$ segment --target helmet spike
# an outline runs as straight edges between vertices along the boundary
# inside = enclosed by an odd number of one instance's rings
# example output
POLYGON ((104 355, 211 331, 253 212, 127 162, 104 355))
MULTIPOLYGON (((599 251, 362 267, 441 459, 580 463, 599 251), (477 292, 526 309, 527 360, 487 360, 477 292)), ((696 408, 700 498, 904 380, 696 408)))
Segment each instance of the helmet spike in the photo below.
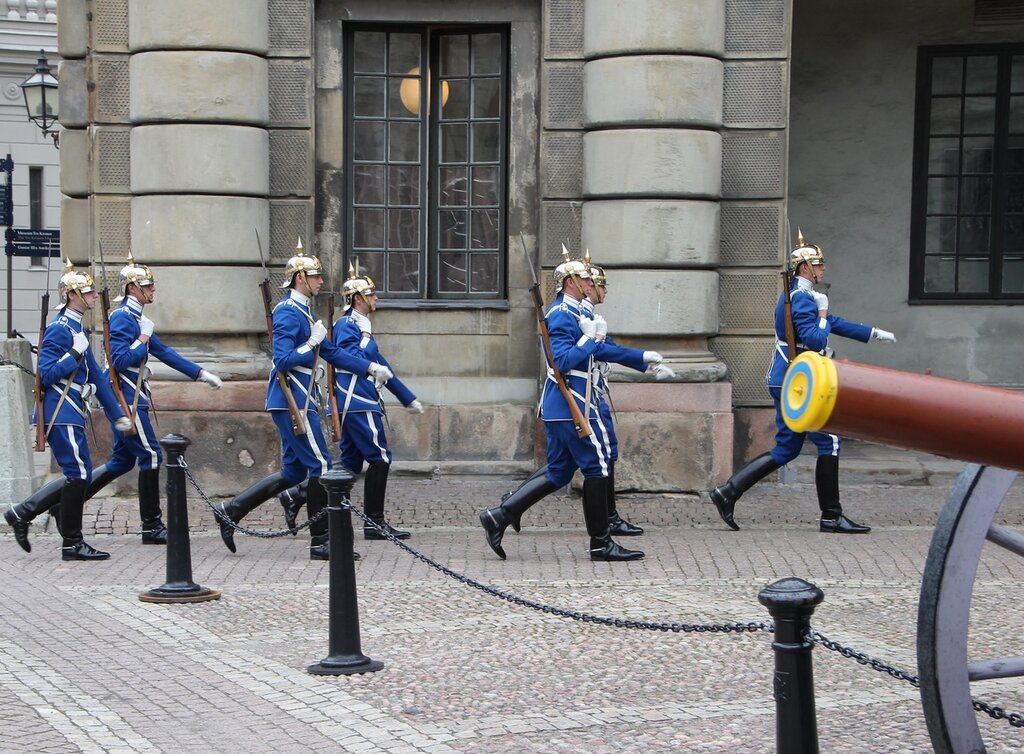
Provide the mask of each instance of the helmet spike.
POLYGON ((591 264, 591 258, 589 250, 589 248, 586 248, 584 256, 584 263, 589 267, 591 264))
POLYGON ((135 260, 133 256, 133 253, 130 247, 129 247, 127 255, 127 264, 131 266, 135 266, 135 260))
POLYGON ((570 261, 570 254, 563 241, 561 245, 561 250, 564 262, 570 261))
POLYGON ((300 236, 297 236, 296 253, 299 256, 303 255, 304 248, 300 236))
POLYGON ((66 256, 65 261, 65 272, 70 272, 74 270, 74 266, 70 259, 70 256, 66 256))
POLYGON ((806 243, 805 239, 799 226, 798 227, 798 233, 797 242, 799 246, 804 246, 806 243))
POLYGON ((356 277, 357 273, 357 267, 352 263, 354 262, 350 260, 348 272, 350 278, 356 277))

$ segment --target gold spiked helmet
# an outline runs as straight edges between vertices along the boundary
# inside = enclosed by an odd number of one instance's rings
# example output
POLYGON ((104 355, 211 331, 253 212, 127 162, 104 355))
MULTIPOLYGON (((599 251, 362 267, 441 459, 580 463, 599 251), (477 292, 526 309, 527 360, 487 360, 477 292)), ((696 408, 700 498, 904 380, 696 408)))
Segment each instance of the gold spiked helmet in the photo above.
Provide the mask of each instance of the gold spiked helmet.
POLYGON ((314 256, 308 256, 304 254, 301 238, 298 238, 296 248, 296 254, 290 258, 286 264, 284 274, 284 282, 281 288, 290 288, 294 281, 295 276, 299 274, 306 275, 313 275, 318 276, 322 275, 322 268, 320 260, 314 256))
POLYGON ((589 279, 592 277, 590 269, 589 258, 589 251, 587 256, 586 261, 582 260, 571 259, 569 252, 563 243, 561 247, 564 261, 555 268, 553 275, 556 293, 560 291, 566 278, 578 278, 589 279))
POLYGON ((65 271, 59 279, 58 290, 60 304, 54 308, 59 309, 66 305, 70 294, 77 291, 82 294, 96 290, 93 277, 87 272, 76 270, 70 258, 66 258, 65 271))
POLYGON ((802 263, 806 263, 810 265, 823 265, 825 262, 823 252, 820 246, 806 242, 801 230, 798 227, 797 247, 792 250, 790 254, 790 264, 793 271, 802 263))
POLYGON ((119 270, 120 295, 114 301, 121 301, 127 294, 127 288, 129 284, 134 283, 141 287, 150 286, 154 284, 154 276, 152 270, 146 265, 137 263, 129 249, 126 265, 119 270))
POLYGON ((342 289, 342 293, 345 298, 346 303, 350 305, 354 296, 359 295, 366 301, 367 297, 375 293, 375 286, 374 282, 370 276, 366 274, 359 274, 358 269, 358 259, 356 258, 354 262, 350 262, 348 274, 348 279, 343 282, 342 289))

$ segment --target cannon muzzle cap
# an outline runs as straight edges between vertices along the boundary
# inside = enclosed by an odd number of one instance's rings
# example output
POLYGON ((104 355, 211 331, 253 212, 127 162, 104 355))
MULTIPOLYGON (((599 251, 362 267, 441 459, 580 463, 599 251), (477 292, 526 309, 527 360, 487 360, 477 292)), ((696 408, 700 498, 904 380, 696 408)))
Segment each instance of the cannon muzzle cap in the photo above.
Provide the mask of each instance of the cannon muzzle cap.
POLYGON ((781 411, 785 422, 790 429, 797 432, 819 431, 826 425, 835 407, 839 386, 836 366, 832 360, 814 352, 803 352, 791 363, 786 373, 781 392, 781 411))

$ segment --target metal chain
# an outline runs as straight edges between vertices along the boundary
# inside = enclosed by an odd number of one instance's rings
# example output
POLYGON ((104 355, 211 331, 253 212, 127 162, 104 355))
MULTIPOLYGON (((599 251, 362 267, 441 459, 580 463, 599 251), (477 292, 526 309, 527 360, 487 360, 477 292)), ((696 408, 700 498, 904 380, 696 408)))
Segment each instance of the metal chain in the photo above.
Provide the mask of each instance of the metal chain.
MULTIPOLYGON (((272 539, 296 534, 301 531, 322 520, 327 514, 326 508, 305 522, 292 529, 288 529, 272 531, 261 531, 246 528, 233 521, 220 510, 208 497, 192 475, 183 456, 179 456, 179 465, 197 492, 213 513, 215 517, 219 522, 227 524, 234 530, 251 537, 272 539)), ((172 464, 164 464, 168 466, 175 466, 172 464)))
POLYGON ((0 365, 10 366, 14 366, 20 369, 31 377, 35 378, 35 372, 28 369, 21 364, 17 362, 10 360, 0 354, 0 365))
MULTIPOLYGON (((826 648, 878 671, 886 673, 895 678, 907 682, 916 688, 920 688, 919 678, 869 655, 862 653, 833 640, 814 630, 810 630, 807 635, 808 639, 826 648)), ((1007 713, 1002 707, 990 705, 982 701, 972 697, 972 706, 977 711, 984 712, 994 719, 1004 719, 1013 727, 1024 728, 1024 716, 1019 713, 1007 713)))

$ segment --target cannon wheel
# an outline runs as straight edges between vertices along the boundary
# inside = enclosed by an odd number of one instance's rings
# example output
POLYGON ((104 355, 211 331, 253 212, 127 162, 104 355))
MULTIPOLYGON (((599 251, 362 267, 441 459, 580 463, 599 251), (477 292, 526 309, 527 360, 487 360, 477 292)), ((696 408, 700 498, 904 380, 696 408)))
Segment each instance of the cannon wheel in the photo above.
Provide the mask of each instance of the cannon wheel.
POLYGON ((971 695, 970 682, 1024 675, 1024 657, 998 658, 971 661, 968 657, 968 633, 973 587, 984 544, 987 540, 1024 558, 1024 536, 994 522, 1003 500, 1018 473, 992 467, 968 464, 960 475, 938 520, 926 563, 919 602, 917 650, 921 698, 932 744, 937 754, 979 754, 985 751, 971 695))

